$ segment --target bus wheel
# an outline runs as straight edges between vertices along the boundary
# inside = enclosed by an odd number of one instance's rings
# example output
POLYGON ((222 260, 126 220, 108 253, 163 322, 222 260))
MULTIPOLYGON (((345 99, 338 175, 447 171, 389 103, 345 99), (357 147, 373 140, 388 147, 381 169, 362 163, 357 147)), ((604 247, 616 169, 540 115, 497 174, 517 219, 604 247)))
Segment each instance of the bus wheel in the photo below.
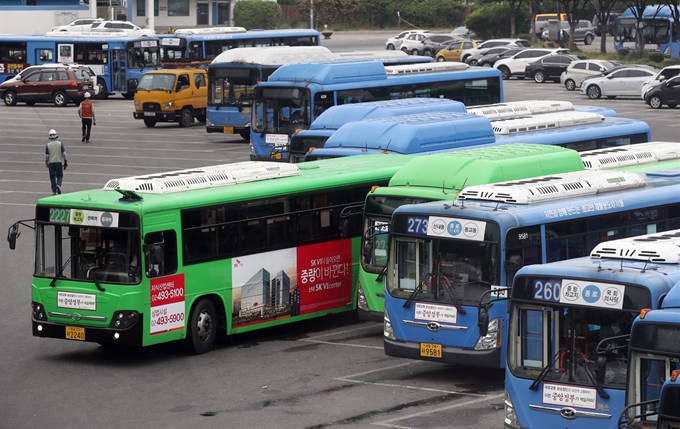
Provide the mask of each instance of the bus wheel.
POLYGON ((53 94, 53 102, 55 106, 60 107, 64 107, 68 104, 68 100, 65 92, 61 91, 58 91, 53 94))
POLYGON ((144 124, 148 127, 154 127, 156 124, 156 120, 154 119, 144 119, 144 124))
POLYGON ((104 99, 108 98, 108 91, 106 83, 103 79, 99 78, 97 80, 97 84, 99 88, 99 92, 97 96, 95 97, 98 99, 104 99))
POLYGON ((8 106, 13 106, 17 104, 16 93, 13 91, 7 91, 4 95, 4 103, 8 106))
POLYGON ((216 338, 218 322, 216 311, 213 303, 208 299, 204 298, 199 300, 192 310, 188 321, 187 330, 186 344, 188 351, 197 354, 203 354, 211 350, 216 338))
POLYGON ((247 142, 249 142, 250 136, 250 129, 244 129, 239 131, 239 135, 247 142))
POLYGON ((194 119, 191 109, 187 108, 183 108, 181 111, 179 121, 179 126, 182 127, 187 127, 191 125, 193 123, 194 119))

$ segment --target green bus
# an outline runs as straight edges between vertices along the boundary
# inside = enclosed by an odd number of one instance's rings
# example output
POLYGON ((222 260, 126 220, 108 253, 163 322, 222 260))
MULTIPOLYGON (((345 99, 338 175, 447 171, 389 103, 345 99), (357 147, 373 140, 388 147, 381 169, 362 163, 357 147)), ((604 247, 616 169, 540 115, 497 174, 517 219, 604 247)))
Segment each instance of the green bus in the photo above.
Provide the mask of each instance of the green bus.
POLYGON ((417 204, 431 201, 456 199, 458 192, 466 186, 533 177, 543 175, 583 170, 583 163, 578 152, 558 146, 516 143, 509 145, 503 145, 416 157, 397 172, 389 182, 389 186, 373 188, 367 196, 364 210, 361 263, 359 270, 357 307, 360 319, 382 322, 384 310, 384 275, 387 264, 388 229, 392 213, 398 207, 405 204, 417 204))
POLYGON ((14 250, 21 225, 35 229, 35 264, 32 285, 32 331, 34 336, 98 343, 105 345, 145 346, 184 339, 190 353, 208 353, 218 335, 229 335, 334 313, 356 310, 356 288, 363 207, 366 195, 373 186, 386 186, 392 175, 412 157, 392 154, 341 158, 301 164, 262 162, 244 162, 109 180, 102 189, 51 196, 38 200, 34 219, 17 221, 8 230, 9 247, 14 250))

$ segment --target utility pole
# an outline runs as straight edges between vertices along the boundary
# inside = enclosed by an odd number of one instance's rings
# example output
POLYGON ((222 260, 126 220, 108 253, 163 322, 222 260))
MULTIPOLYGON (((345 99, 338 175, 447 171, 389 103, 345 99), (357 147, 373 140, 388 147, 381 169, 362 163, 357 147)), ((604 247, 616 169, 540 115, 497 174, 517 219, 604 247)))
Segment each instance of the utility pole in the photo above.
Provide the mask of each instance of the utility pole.
POLYGON ((310 0, 310 29, 314 29, 314 4, 313 0, 310 0))

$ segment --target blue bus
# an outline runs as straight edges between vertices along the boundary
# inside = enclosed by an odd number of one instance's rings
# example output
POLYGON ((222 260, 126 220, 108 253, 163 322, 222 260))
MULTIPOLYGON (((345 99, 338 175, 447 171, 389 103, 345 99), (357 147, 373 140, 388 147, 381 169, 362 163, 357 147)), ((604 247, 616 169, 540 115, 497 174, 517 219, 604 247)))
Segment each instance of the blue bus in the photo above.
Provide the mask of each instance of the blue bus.
POLYGON ((580 151, 647 142, 651 140, 651 130, 644 121, 618 117, 605 117, 599 114, 572 110, 495 119, 469 113, 439 112, 362 120, 345 124, 328 138, 323 148, 310 150, 305 156, 305 161, 376 153, 427 154, 477 147, 515 143, 529 143, 557 145, 580 151))
POLYGON ((568 427, 572 429, 616 429, 625 404, 627 372, 629 367, 628 341, 634 319, 644 309, 655 308, 680 279, 680 230, 668 231, 600 243, 588 257, 524 266, 515 275, 510 295, 508 333, 505 338, 508 347, 506 372, 505 429, 568 427))
POLYGON ((617 112, 612 109, 596 106, 572 105, 572 103, 562 101, 538 100, 492 104, 487 106, 479 106, 468 109, 460 102, 461 109, 454 109, 454 101, 446 99, 426 98, 410 98, 334 106, 328 109, 312 122, 308 130, 302 130, 291 136, 289 146, 283 147, 275 147, 270 155, 271 160, 281 160, 295 163, 304 161, 305 155, 311 150, 324 147, 326 141, 335 131, 348 122, 381 117, 389 117, 428 112, 445 111, 467 112, 492 118, 519 116, 535 113, 544 113, 548 111, 574 110, 595 113, 610 117, 618 117, 617 112))
MULTIPOLYGON (((630 352, 628 366, 628 382, 626 390, 626 407, 619 417, 619 429, 643 428, 652 429, 671 429, 680 427, 680 379, 680 298, 680 283, 676 285, 663 300, 661 305, 662 309, 644 309, 633 323, 629 345, 630 352)), ((677 244, 677 235, 671 240, 677 244)))
POLYGON ((110 94, 121 93, 127 98, 132 98, 143 73, 158 68, 159 64, 158 49, 158 41, 153 38, 138 38, 123 37, 116 33, 93 32, 83 33, 51 32, 49 36, 0 36, 0 83, 12 77, 28 66, 49 63, 76 63, 86 65, 97 74, 98 98, 105 98, 110 94))
MULTIPOLYGON (((676 29, 673 16, 674 11, 669 6, 662 4, 660 5, 649 5, 645 7, 642 17, 642 32, 638 30, 637 10, 632 7, 625 10, 615 21, 614 34, 614 46, 617 51, 624 48, 636 51, 641 43, 645 44, 642 49, 647 52, 660 52, 667 58, 676 59, 680 57, 680 38, 678 34, 680 29, 676 29)), ((675 14, 679 13, 676 9, 675 14)))
POLYGON ((403 205, 394 211, 389 229, 390 237, 385 296, 384 344, 386 355, 495 368, 505 368, 507 328, 507 302, 503 300, 516 272, 524 266, 586 256, 600 242, 676 229, 680 226, 680 168, 636 174, 614 170, 582 171, 493 184, 466 187, 450 200, 416 205, 403 205), (481 336, 476 327, 479 322, 484 329, 481 336), (486 319, 478 320, 478 313, 483 311, 486 319))
POLYGON ((215 27, 217 28, 193 29, 177 29, 174 34, 158 35, 161 53, 160 55, 162 66, 207 65, 221 53, 230 49, 242 47, 297 46, 320 46, 320 32, 310 29, 256 30, 247 31, 241 27, 215 27))
POLYGON ((284 64, 325 61, 377 59, 387 65, 393 65, 432 62, 433 58, 424 56, 412 56, 400 51, 357 51, 333 53, 326 47, 318 46, 277 46, 269 47, 236 48, 220 53, 208 66, 208 101, 206 131, 210 133, 238 133, 244 140, 249 140, 253 89, 258 82, 264 82, 279 67, 284 64))
POLYGON ((469 106, 503 102, 503 92, 501 75, 496 69, 472 67, 462 63, 433 63, 387 66, 377 61, 358 61, 354 62, 290 64, 282 66, 271 74, 267 82, 260 83, 254 90, 255 100, 251 125, 250 160, 270 160, 270 154, 275 147, 288 146, 291 135, 305 129, 325 110, 336 105, 384 100, 421 97, 444 98, 459 101, 469 106))

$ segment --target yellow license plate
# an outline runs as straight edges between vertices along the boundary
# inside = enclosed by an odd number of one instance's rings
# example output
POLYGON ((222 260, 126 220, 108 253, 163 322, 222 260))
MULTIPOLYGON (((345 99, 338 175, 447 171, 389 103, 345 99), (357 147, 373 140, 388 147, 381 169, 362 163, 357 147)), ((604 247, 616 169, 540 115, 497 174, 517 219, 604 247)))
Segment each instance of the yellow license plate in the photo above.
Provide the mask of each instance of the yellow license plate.
POLYGON ((66 326, 65 337, 67 339, 69 339, 83 341, 85 340, 85 329, 81 327, 66 326))
POLYGON ((223 129, 223 133, 227 133, 231 134, 234 133, 234 128, 229 126, 224 126, 223 129))
POLYGON ((442 358, 442 345, 438 344, 426 343, 420 343, 420 356, 423 357, 442 358))

